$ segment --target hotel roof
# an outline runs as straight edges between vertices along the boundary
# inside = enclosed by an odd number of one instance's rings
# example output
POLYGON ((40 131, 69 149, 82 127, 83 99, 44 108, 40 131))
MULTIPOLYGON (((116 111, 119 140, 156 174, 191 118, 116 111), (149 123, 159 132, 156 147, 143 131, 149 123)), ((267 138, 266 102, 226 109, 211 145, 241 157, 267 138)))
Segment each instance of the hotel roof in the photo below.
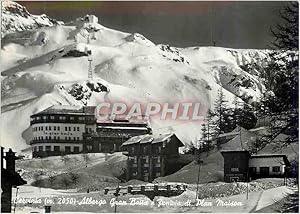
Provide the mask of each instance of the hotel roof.
POLYGON ((87 115, 94 115, 95 106, 90 106, 86 107, 80 106, 62 105, 53 105, 53 106, 46 108, 46 109, 35 114, 33 115, 37 115, 54 114, 62 114, 62 115, 66 114, 70 114, 87 115))

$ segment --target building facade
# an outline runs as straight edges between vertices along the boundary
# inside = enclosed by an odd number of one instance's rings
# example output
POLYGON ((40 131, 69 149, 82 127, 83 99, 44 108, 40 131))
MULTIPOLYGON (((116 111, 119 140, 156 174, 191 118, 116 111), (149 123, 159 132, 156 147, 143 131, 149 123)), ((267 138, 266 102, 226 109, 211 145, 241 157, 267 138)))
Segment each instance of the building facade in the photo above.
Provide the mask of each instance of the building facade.
POLYGON ((180 168, 180 164, 178 164, 179 154, 178 148, 184 145, 183 144, 174 133, 167 133, 167 134, 153 135, 148 134, 148 135, 137 136, 130 139, 122 144, 122 148, 125 152, 123 153, 128 156, 127 164, 126 177, 127 180, 135 179, 144 181, 149 182, 153 181, 155 178, 160 177, 176 172, 180 168))
POLYGON ((51 106, 51 107, 31 116, 30 121, 32 133, 32 139, 30 143, 32 147, 33 157, 43 157, 56 155, 81 153, 83 150, 83 142, 84 144, 83 133, 95 131, 96 127, 96 119, 94 115, 94 107, 64 106, 51 106))
POLYGON ((246 181, 246 180, 248 176, 248 164, 250 155, 248 151, 224 151, 220 153, 223 155, 224 159, 224 180, 225 182, 229 182, 246 181))
POLYGON ((30 122, 32 134, 32 138, 30 142, 32 149, 32 157, 43 157, 67 154, 74 154, 86 152, 115 152, 120 151, 120 148, 123 142, 134 136, 152 133, 152 130, 149 126, 148 122, 140 121, 132 121, 117 119, 98 122, 95 116, 95 106, 81 107, 83 106, 52 106, 38 113, 31 115, 30 122))
POLYGON ((113 119, 115 120, 110 120, 99 122, 96 127, 96 131, 90 134, 84 135, 87 140, 86 147, 85 149, 90 152, 116 152, 121 151, 121 145, 126 141, 132 137, 140 135, 151 134, 152 130, 147 122, 141 121, 131 121, 124 119, 113 119))
POLYGON ((270 154, 252 155, 247 151, 236 151, 232 150, 230 151, 222 151, 221 153, 224 158, 224 181, 226 182, 249 181, 253 179, 259 178, 276 177, 288 177, 288 168, 290 164, 286 156, 282 154, 270 154))

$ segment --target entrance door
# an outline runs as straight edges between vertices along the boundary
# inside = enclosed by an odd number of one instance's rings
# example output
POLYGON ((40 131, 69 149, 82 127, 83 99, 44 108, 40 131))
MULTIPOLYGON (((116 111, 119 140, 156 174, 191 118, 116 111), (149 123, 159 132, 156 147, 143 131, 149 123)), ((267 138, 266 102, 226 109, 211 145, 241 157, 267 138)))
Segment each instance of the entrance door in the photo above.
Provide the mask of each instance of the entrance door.
POLYGON ((260 167, 260 174, 261 176, 268 177, 269 175, 269 167, 260 167))
POLYGON ((230 177, 230 182, 238 182, 239 181, 239 177, 230 177))

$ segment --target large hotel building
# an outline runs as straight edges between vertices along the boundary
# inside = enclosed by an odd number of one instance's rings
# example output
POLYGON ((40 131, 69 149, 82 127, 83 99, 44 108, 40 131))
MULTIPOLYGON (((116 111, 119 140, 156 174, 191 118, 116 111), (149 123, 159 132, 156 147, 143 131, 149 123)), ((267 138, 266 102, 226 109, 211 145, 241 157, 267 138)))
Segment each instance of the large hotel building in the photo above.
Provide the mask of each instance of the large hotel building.
POLYGON ((120 148, 123 142, 134 136, 151 133, 152 131, 147 122, 142 121, 114 120, 110 120, 98 122, 95 116, 95 106, 67 106, 60 105, 56 106, 52 106, 40 112, 30 116, 30 122, 32 133, 32 139, 30 143, 32 147, 32 151, 33 157, 42 157, 66 154, 73 154, 87 152, 113 152, 120 151, 120 148))

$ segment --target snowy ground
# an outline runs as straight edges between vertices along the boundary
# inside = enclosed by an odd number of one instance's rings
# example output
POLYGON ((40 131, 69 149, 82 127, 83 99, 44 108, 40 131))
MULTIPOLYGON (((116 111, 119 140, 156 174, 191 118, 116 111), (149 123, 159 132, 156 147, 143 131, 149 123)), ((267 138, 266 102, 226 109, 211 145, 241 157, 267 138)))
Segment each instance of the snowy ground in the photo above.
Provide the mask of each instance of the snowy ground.
MULTIPOLYGON (((295 191, 292 188, 284 186, 279 187, 266 190, 254 192, 250 192, 247 197, 247 193, 226 197, 220 197, 212 199, 205 199, 198 201, 197 207, 195 204, 195 191, 188 190, 181 195, 169 198, 163 197, 156 197, 153 202, 144 196, 138 195, 133 196, 131 195, 119 196, 118 200, 119 202, 123 201, 123 204, 119 204, 117 207, 118 212, 196 212, 244 212, 256 212, 275 203, 295 191), (132 198, 139 199, 140 202, 143 201, 143 205, 140 204, 130 205, 132 198), (128 204, 124 205, 125 200, 128 204)), ((53 201, 52 208, 53 212, 103 212, 114 212, 115 207, 111 200, 115 197, 111 196, 107 196, 103 194, 103 191, 99 192, 83 193, 76 193, 75 190, 54 190, 43 188, 37 188, 25 185, 19 188, 18 194, 19 198, 30 198, 36 200, 31 204, 23 204, 20 200, 17 204, 16 209, 17 213, 24 213, 30 211, 34 211, 41 212, 45 204, 45 199, 53 201), (106 204, 80 204, 85 197, 87 198, 91 197, 93 200, 106 201, 106 204), (73 204, 61 204, 63 199, 76 200, 73 204), (37 201, 40 197, 41 202, 37 201)), ((15 197, 16 191, 14 188, 13 194, 15 197)))

